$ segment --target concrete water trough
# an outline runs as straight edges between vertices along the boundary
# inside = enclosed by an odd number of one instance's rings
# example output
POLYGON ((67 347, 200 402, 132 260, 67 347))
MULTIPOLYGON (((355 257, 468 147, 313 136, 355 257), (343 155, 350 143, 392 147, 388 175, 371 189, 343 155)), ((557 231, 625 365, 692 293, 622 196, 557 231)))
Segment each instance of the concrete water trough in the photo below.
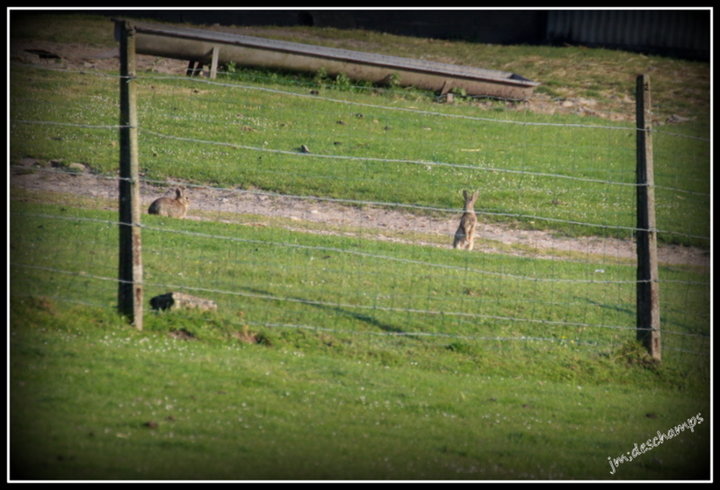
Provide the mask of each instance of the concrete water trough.
POLYGON ((391 80, 403 86, 409 86, 446 93, 454 89, 464 90, 468 95, 487 96, 516 99, 527 99, 539 84, 514 73, 392 56, 290 42, 198 29, 177 27, 115 19, 115 23, 126 22, 135 30, 136 53, 185 60, 190 63, 189 70, 196 63, 210 66, 210 73, 214 78, 218 65, 233 62, 238 65, 308 72, 323 71, 332 76, 343 74, 352 79, 381 83, 391 80))

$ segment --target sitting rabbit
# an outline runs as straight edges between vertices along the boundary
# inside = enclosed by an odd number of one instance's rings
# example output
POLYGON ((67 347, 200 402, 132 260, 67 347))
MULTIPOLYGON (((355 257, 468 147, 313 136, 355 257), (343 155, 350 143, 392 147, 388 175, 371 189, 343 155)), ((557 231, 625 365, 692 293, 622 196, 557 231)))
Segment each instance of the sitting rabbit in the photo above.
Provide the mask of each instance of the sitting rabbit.
POLYGON ((474 245, 474 236, 477 220, 473 207, 479 195, 478 191, 473 192, 471 196, 465 189, 463 193, 465 201, 464 208, 464 212, 461 218, 459 226, 455 234, 453 244, 453 248, 458 249, 472 250, 474 245))
POLYGON ((148 210, 148 214, 153 214, 177 218, 185 218, 190 201, 186 195, 184 188, 175 188, 176 198, 164 197, 156 199, 150 206, 148 210))

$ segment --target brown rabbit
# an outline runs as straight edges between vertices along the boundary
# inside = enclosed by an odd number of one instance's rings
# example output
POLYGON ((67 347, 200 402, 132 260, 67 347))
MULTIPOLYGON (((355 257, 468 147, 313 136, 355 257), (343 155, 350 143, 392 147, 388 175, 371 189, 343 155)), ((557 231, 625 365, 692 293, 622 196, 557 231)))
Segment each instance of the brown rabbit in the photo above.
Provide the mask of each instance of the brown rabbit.
POLYGON ((473 208, 480 192, 476 191, 469 195, 468 191, 464 190, 463 194, 465 201, 464 208, 464 212, 461 218, 459 226, 455 234, 453 244, 453 248, 457 249, 472 250, 474 245, 474 237, 477 219, 473 208))
POLYGON ((175 188, 176 198, 164 197, 156 199, 150 206, 148 210, 148 214, 153 214, 177 218, 185 218, 190 201, 186 195, 184 188, 175 188))

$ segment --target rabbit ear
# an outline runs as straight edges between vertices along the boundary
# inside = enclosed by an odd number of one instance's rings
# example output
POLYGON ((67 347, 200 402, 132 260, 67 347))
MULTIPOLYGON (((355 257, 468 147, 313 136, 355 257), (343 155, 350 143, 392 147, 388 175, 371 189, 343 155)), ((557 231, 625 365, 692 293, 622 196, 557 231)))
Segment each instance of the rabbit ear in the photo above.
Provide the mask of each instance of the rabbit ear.
POLYGON ((180 188, 176 188, 176 198, 178 199, 182 197, 183 197, 184 193, 184 189, 179 187, 180 188))
POLYGON ((472 195, 470 200, 472 204, 473 203, 476 201, 479 196, 479 190, 475 190, 472 195))
POLYGON ((462 190, 463 196, 466 202, 467 202, 469 198, 468 197, 468 192, 467 190, 463 190, 463 192, 462 190))

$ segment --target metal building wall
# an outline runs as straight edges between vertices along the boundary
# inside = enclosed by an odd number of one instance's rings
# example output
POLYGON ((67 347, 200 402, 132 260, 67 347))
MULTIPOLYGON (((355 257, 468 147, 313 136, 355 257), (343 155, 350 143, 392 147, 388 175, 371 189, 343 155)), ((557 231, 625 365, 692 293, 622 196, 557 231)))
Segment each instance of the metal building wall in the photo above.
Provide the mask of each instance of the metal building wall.
POLYGON ((561 11, 549 11, 547 22, 547 41, 557 44, 563 43, 631 50, 651 53, 675 55, 700 59, 709 59, 710 41, 710 11, 650 10, 587 10, 577 11, 569 10, 561 11))

